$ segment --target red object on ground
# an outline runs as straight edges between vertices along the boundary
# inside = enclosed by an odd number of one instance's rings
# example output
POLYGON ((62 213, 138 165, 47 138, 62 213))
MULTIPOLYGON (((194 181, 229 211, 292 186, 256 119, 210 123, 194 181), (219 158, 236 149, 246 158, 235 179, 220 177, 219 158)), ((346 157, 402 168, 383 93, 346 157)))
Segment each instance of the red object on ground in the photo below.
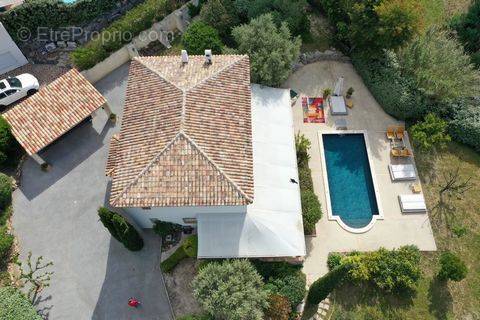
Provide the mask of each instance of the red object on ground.
POLYGON ((128 305, 132 307, 136 307, 135 308, 139 306, 140 302, 136 299, 134 298, 130 298, 128 301, 128 305))

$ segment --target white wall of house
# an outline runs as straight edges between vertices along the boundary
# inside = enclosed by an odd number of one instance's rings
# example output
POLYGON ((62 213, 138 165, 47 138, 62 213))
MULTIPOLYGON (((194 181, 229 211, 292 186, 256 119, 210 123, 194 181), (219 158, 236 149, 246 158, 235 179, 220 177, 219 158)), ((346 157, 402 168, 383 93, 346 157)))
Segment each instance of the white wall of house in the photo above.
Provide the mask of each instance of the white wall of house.
POLYGON ((186 206, 184 207, 152 207, 151 209, 135 208, 126 208, 122 209, 142 228, 151 228, 153 225, 152 220, 156 219, 158 220, 181 224, 182 225, 189 225, 182 220, 185 218, 198 218, 198 215, 205 213, 246 213, 248 207, 244 206, 186 206))
POLYGON ((0 22, 0 74, 2 74, 24 65, 29 62, 27 60, 20 50, 14 42, 2 24, 0 22))

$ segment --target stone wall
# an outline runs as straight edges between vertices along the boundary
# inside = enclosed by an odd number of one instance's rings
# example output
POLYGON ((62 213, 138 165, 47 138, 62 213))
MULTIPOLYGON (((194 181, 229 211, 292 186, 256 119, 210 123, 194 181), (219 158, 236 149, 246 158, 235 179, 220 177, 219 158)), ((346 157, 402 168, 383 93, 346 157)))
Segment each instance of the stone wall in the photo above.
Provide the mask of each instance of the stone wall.
MULTIPOLYGON (((90 69, 81 72, 90 82, 94 83, 101 79, 134 57, 139 55, 137 50, 147 47, 151 42, 158 41, 167 47, 170 45, 167 37, 168 33, 178 31, 183 32, 191 21, 188 13, 187 2, 185 5, 171 13, 162 20, 156 23, 149 29, 142 32, 129 43, 113 53, 107 58, 90 69)), ((193 0, 192 3, 196 5, 198 0, 193 0)))
POLYGON ((349 57, 338 51, 332 48, 321 52, 319 51, 303 53, 300 55, 299 59, 292 67, 293 71, 296 71, 305 65, 320 61, 330 61, 349 62, 351 61, 349 57))

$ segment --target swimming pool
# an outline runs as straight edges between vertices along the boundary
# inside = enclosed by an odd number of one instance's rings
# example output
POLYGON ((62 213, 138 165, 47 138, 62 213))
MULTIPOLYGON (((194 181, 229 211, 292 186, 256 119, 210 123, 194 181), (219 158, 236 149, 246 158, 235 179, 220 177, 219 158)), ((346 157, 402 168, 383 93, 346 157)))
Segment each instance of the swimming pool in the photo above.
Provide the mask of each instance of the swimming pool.
POLYGON ((373 224, 376 218, 381 218, 378 201, 378 193, 375 187, 374 175, 372 173, 367 144, 366 133, 362 131, 343 131, 340 133, 324 133, 320 134, 320 138, 323 151, 323 159, 324 175, 326 175, 325 184, 327 196, 327 202, 329 214, 329 218, 336 220, 345 228, 350 231, 358 233, 367 231, 373 224))

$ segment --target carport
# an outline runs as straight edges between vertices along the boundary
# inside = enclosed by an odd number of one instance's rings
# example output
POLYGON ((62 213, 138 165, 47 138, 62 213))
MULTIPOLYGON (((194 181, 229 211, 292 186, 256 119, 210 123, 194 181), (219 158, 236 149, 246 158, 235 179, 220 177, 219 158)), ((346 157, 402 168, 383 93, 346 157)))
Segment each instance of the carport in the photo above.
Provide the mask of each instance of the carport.
POLYGON ((87 118, 95 115, 97 110, 101 108, 110 116, 111 112, 105 99, 86 78, 81 75, 76 69, 73 69, 43 88, 37 93, 23 101, 5 113, 4 117, 11 126, 12 134, 31 157, 41 165, 46 163, 37 153, 42 150, 87 118))

